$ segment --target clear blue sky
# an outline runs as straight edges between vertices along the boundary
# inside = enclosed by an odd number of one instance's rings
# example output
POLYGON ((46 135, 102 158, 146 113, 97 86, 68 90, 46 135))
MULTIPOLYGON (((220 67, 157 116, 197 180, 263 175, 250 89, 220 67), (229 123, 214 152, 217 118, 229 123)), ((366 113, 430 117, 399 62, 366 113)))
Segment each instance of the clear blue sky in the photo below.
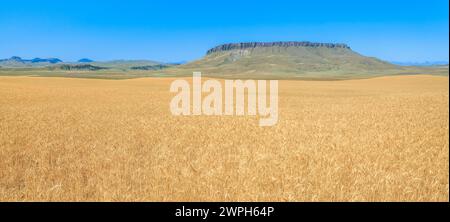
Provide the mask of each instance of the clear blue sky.
POLYGON ((0 1, 0 58, 16 55, 26 58, 37 57, 57 57, 67 61, 72 61, 84 57, 100 60, 121 59, 149 59, 169 62, 173 62, 196 59, 204 55, 207 49, 219 44, 231 42, 260 41, 282 41, 286 40, 348 43, 356 52, 390 61, 412 62, 435 61, 449 61, 449 6, 447 0, 405 1, 385 0, 369 1, 287 1, 283 0, 271 1, 142 1, 135 0, 117 1, 58 1, 40 0, 38 1, 0 1))

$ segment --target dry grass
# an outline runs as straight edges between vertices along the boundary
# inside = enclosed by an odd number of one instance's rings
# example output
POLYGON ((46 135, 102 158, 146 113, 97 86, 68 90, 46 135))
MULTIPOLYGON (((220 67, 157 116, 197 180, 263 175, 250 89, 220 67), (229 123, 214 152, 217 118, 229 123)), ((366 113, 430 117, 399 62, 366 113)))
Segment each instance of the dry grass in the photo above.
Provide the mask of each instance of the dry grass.
POLYGON ((416 76, 403 76, 347 81, 280 81, 280 117, 277 126, 260 128, 256 117, 175 117, 170 115, 169 104, 172 94, 168 92, 171 79, 98 80, 84 79, 17 77, 0 77, 0 201, 257 201, 449 201, 449 92, 448 77, 416 76))

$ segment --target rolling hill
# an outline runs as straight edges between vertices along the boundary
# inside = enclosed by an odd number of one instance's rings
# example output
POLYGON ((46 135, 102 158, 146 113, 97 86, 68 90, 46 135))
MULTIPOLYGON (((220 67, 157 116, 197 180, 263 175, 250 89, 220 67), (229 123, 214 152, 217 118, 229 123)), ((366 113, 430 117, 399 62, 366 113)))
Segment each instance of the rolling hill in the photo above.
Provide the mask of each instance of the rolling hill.
POLYGON ((132 67, 145 66, 150 66, 162 64, 161 62, 151 61, 153 60, 112 60, 110 61, 97 61, 89 63, 90 64, 96 66, 108 68, 124 70, 129 69, 132 67))

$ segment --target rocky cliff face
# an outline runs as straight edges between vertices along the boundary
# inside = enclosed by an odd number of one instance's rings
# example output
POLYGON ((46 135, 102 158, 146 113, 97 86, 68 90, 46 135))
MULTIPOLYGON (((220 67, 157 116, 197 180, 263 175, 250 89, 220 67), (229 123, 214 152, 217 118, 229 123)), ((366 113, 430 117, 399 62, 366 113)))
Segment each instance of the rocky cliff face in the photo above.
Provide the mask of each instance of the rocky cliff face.
POLYGON ((341 48, 350 49, 350 47, 345 44, 337 43, 338 44, 332 43, 318 43, 303 41, 304 42, 292 41, 288 41, 286 42, 257 42, 237 43, 233 43, 220 45, 211 49, 207 51, 207 55, 216 52, 224 51, 233 50, 237 49, 238 50, 254 48, 263 47, 272 47, 276 46, 281 47, 311 47, 318 48, 316 47, 337 48, 341 48))

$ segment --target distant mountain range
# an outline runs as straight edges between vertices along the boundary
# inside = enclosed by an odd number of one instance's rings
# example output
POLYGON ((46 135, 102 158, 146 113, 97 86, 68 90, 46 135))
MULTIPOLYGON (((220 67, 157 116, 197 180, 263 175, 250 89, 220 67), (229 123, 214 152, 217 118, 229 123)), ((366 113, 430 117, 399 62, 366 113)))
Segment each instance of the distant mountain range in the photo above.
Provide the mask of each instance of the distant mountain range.
MULTIPOLYGON (((6 67, 33 67, 46 66, 60 63, 64 63, 61 59, 55 58, 42 58, 24 59, 18 56, 13 56, 7 59, 0 59, 0 64, 6 67)), ((95 62, 92 60, 87 58, 83 58, 79 60, 78 59, 77 63, 90 63, 95 62)))
POLYGON ((57 58, 44 58, 46 59, 41 58, 27 59, 22 59, 21 57, 15 56, 10 57, 12 58, 6 59, 0 59, 0 64, 1 66, 10 67, 20 67, 35 66, 44 65, 42 66, 60 63, 64 62, 63 61, 57 58))
POLYGON ((392 61, 391 63, 402 66, 438 66, 447 65, 450 63, 447 61, 434 61, 416 62, 400 62, 392 61))
POLYGON ((75 62, 65 62, 57 58, 48 58, 44 59, 40 58, 28 59, 23 59, 17 56, 12 57, 7 59, 0 59, 0 67, 9 68, 37 68, 48 67, 53 70, 57 69, 68 70, 90 70, 92 71, 104 69, 115 69, 124 70, 128 69, 141 70, 156 70, 176 65, 178 64, 166 63, 159 62, 148 60, 123 60, 101 61, 95 61, 88 58, 83 58, 75 62))

